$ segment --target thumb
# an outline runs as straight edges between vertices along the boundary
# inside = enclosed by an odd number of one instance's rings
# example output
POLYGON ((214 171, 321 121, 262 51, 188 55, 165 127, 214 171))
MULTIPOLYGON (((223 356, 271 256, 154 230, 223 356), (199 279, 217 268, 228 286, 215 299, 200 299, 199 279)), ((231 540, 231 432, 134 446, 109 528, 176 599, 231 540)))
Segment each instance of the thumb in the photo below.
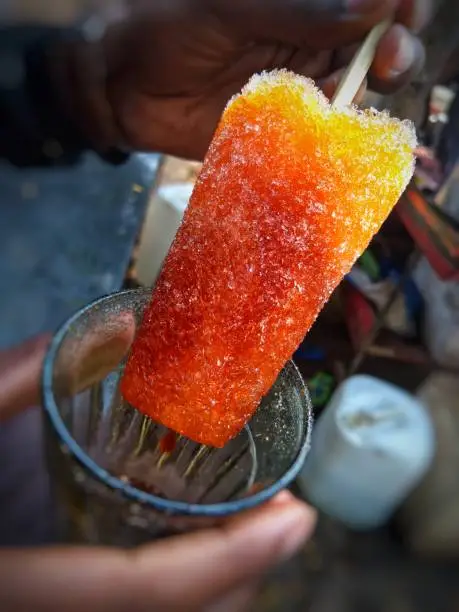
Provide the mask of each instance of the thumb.
POLYGON ((158 608, 162 610, 176 609, 177 602, 185 602, 183 610, 201 609, 217 600, 231 591, 244 587, 267 570, 293 555, 310 535, 315 523, 315 515, 312 509, 284 493, 282 498, 254 511, 241 516, 220 528, 171 539, 137 552, 137 566, 138 594, 142 588, 153 589, 158 602, 158 608))

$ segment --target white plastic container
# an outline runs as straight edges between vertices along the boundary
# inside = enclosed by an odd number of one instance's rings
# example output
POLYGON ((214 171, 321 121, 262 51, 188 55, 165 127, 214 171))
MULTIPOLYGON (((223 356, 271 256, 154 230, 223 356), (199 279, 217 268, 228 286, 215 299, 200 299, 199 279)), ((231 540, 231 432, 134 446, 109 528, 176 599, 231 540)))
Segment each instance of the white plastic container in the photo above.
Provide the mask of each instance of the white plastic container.
POLYGON ((159 189, 149 206, 140 241, 136 267, 136 275, 139 282, 146 287, 154 284, 177 231, 180 225, 194 186, 192 183, 178 183, 164 186, 159 189))
POLYGON ((330 403, 317 422, 312 440, 312 447, 298 482, 306 498, 320 510, 341 521, 349 527, 359 530, 375 528, 385 523, 423 476, 431 464, 434 452, 434 436, 432 424, 426 411, 418 400, 397 387, 373 377, 358 375, 348 379, 336 391, 330 403))

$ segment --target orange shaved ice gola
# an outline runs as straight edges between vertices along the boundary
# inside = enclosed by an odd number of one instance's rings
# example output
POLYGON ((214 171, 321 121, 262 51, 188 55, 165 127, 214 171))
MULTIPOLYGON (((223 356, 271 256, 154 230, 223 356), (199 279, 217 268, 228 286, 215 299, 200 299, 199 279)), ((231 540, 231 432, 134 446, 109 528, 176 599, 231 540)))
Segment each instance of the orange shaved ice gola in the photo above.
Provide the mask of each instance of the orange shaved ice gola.
POLYGON ((227 106, 208 153, 188 209, 164 265, 126 367, 121 390, 127 401, 157 422, 195 441, 220 448, 243 428, 314 321, 328 298, 385 220, 413 175, 415 136, 412 125, 373 111, 360 111, 355 108, 333 109, 311 81, 282 70, 254 76, 239 96, 234 97, 227 106))

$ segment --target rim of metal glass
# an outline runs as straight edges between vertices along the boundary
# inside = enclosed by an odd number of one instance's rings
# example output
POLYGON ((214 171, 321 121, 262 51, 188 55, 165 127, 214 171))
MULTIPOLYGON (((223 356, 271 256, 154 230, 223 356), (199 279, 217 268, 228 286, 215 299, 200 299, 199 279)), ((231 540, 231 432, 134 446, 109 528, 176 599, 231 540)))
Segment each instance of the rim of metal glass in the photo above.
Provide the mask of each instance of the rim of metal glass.
POLYGON ((216 504, 191 504, 184 502, 168 500, 143 491, 117 478, 101 467, 89 456, 73 438, 62 419, 53 393, 53 366, 60 347, 67 333, 76 320, 88 311, 107 299, 120 295, 126 296, 131 293, 136 293, 140 289, 132 289, 106 295, 93 301, 79 310, 60 327, 53 337, 45 358, 42 373, 42 395, 44 409, 54 428, 61 443, 64 444, 83 470, 109 488, 120 493, 129 500, 151 507, 156 510, 171 515, 210 517, 221 517, 241 512, 257 506, 271 498, 291 483, 300 471, 310 447, 312 424, 312 407, 308 391, 300 372, 292 360, 288 362, 293 369, 302 389, 305 400, 305 427, 304 438, 296 456, 289 468, 279 480, 264 489, 244 498, 216 504))

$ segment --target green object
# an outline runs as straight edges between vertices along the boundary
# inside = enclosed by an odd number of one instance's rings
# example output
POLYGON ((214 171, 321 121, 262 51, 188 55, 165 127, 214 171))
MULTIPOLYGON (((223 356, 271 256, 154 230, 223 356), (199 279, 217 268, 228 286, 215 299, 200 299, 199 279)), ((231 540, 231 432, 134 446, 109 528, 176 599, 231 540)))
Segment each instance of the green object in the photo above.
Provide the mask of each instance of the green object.
POLYGON ((376 258, 368 248, 361 256, 358 260, 358 263, 360 266, 366 273, 373 282, 380 280, 381 274, 380 267, 378 262, 376 258))
POLYGON ((308 380, 307 384, 310 394, 312 403, 315 408, 322 408, 327 404, 333 392, 335 385, 335 380, 334 376, 326 372, 317 372, 313 377, 308 380))

